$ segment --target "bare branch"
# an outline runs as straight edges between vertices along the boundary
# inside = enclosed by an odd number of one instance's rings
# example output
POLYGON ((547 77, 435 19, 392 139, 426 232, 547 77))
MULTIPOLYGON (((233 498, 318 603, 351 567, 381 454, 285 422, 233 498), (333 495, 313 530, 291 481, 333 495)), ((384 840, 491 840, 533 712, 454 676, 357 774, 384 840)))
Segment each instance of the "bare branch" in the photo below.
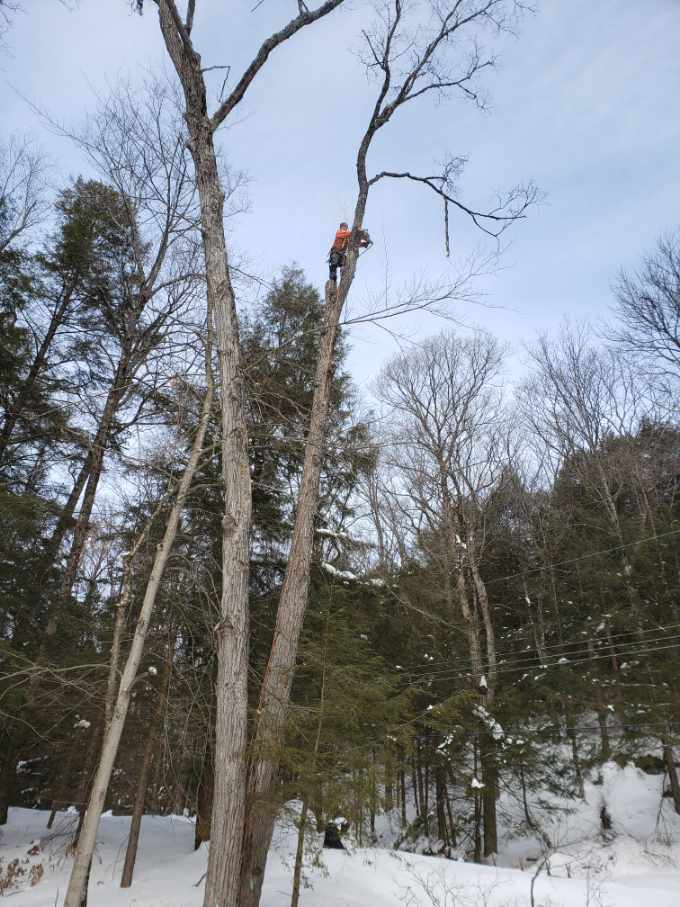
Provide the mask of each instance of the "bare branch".
POLYGON ((195 6, 196 0, 189 0, 188 4, 187 13, 185 24, 186 31, 189 36, 192 30, 195 12, 195 6))
POLYGON ((344 0, 327 0, 315 10, 308 11, 304 3, 299 4, 300 14, 283 28, 264 41, 255 57, 244 73, 232 92, 224 101, 213 115, 211 119, 211 126, 214 132, 219 127, 229 113, 234 109, 244 96, 248 88, 267 60, 272 51, 295 34, 301 29, 317 21, 336 9, 344 0))
POLYGON ((427 311, 450 320, 454 320, 448 310, 453 302, 466 303, 480 303, 480 294, 474 287, 475 282, 497 269, 498 257, 496 253, 485 255, 473 255, 459 267, 457 276, 452 280, 444 279, 436 283, 420 281, 415 281, 398 293, 388 289, 381 298, 376 298, 364 313, 348 316, 340 323, 344 326, 353 326, 369 323, 377 324, 405 314, 420 311, 427 311))
POLYGON ((44 177, 44 160, 28 141, 22 141, 15 137, 10 139, 7 145, 0 148, 0 252, 8 247, 25 232, 30 230, 40 222, 46 209, 44 177))
MULTIPOLYGON (((531 183, 511 189, 504 198, 499 199, 498 204, 492 209, 486 212, 470 208, 453 196, 449 189, 449 178, 445 173, 440 176, 417 176, 407 171, 403 172, 382 171, 369 180, 370 186, 385 178, 398 179, 406 179, 426 186, 442 198, 447 205, 452 204, 471 218, 475 225, 488 235, 497 238, 512 222, 525 217, 527 208, 539 199, 538 189, 531 183), (497 229, 489 225, 498 224, 497 229)), ((448 215, 445 208, 448 235, 448 215)))
POLYGON ((616 309, 620 321, 612 330, 613 338, 625 349, 651 365, 655 371, 669 372, 677 378, 680 374, 680 230, 660 239, 654 252, 645 258, 641 267, 633 273, 622 272, 615 287, 617 304, 616 309))

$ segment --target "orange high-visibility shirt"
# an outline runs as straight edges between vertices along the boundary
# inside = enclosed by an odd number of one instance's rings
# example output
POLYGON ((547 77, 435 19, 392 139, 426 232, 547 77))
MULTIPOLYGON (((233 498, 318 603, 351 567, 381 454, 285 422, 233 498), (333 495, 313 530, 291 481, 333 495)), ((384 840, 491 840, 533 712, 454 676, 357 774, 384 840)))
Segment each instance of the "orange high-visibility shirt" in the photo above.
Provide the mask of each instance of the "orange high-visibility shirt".
POLYGON ((351 235, 351 230, 345 230, 339 229, 336 233, 334 243, 333 241, 332 249, 338 251, 343 252, 347 249, 351 235))

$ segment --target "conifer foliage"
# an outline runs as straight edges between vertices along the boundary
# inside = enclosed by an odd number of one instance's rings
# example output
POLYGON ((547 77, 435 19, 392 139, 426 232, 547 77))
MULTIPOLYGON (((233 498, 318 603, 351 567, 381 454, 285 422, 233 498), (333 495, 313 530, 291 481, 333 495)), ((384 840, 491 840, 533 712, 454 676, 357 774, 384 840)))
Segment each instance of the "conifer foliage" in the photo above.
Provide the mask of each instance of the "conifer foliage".
MULTIPOLYGON (((522 375, 509 373, 505 346, 490 331, 446 330, 394 352, 369 390, 355 388, 349 375, 350 325, 465 302, 481 265, 442 287, 424 286, 356 318, 346 310, 358 267, 358 248, 350 242, 339 285, 329 280, 323 294, 295 264, 254 279, 235 267, 224 220, 241 206, 238 178, 220 160, 213 137, 276 47, 342 4, 337 0, 307 8, 269 38, 226 98, 209 115, 205 74, 192 38, 195 4, 156 0, 161 32, 184 97, 153 81, 138 98, 122 87, 71 137, 87 161, 84 174, 57 186, 31 147, 11 140, 0 151, 0 826, 13 806, 40 807, 70 840, 75 860, 66 907, 84 904, 99 818, 105 808, 132 817, 121 886, 133 886, 142 815, 178 813, 194 818, 196 848, 213 838, 205 896, 210 907, 257 907, 275 821, 292 814, 299 839, 291 886, 294 907, 304 881, 304 850, 311 839, 338 846, 390 844, 444 858, 493 861, 509 825, 502 808, 513 801, 520 829, 550 849, 550 797, 583 798, 587 779, 611 759, 663 774, 669 801, 679 815, 680 517, 680 258, 674 233, 614 286, 618 322, 609 339, 581 324, 532 341, 522 375)), ((354 237, 365 222, 370 188, 418 183, 444 200, 448 249, 448 207, 495 239, 524 216, 539 195, 533 184, 514 187, 487 213, 463 205, 456 191, 464 161, 451 157, 439 177, 367 168, 372 140, 407 101, 453 91, 478 104, 477 77, 495 59, 477 44, 475 28, 509 31, 523 4, 500 1, 434 4, 425 13, 394 0, 365 38, 369 75, 380 75, 375 104, 358 151, 354 237), (470 25, 469 59, 461 71, 455 51, 470 25)))

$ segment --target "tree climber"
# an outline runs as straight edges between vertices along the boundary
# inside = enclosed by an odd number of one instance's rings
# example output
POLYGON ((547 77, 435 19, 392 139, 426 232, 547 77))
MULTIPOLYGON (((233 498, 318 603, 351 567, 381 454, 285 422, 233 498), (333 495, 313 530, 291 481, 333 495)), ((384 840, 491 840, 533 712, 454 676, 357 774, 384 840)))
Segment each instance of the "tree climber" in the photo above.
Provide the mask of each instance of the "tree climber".
MULTIPOLYGON (((329 278, 333 283, 337 283, 337 271, 344 266, 346 254, 352 236, 352 232, 349 228, 347 222, 341 222, 335 236, 335 238, 330 250, 328 259, 329 267, 329 278)), ((358 246, 365 249, 371 245, 371 240, 368 232, 361 229, 358 233, 358 246)))

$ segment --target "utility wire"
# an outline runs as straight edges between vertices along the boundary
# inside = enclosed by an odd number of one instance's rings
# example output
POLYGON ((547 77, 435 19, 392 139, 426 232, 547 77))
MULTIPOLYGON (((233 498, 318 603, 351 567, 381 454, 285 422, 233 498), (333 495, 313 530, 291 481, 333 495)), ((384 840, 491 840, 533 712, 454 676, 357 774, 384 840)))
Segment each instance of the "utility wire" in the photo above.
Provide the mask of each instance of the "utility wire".
MULTIPOLYGON (((522 672, 545 672, 558 668, 569 667, 603 659, 611 659, 615 654, 618 658, 637 656, 642 657, 666 650, 680 648, 680 643, 674 643, 669 645, 665 645, 647 649, 634 649, 624 652, 599 654, 588 656, 560 664, 559 662, 545 663, 504 667, 499 665, 495 674, 504 674, 522 672)), ((421 680, 446 679, 453 679, 457 677, 471 677, 480 679, 488 673, 488 668, 484 671, 475 671, 452 667, 449 671, 434 672, 411 675, 414 681, 406 685, 418 685, 421 680)))
MULTIPOLYGON (((608 645, 611 649, 615 645, 626 645, 626 641, 620 641, 622 637, 634 635, 638 637, 641 642, 651 641, 647 639, 649 634, 664 634, 663 639, 673 638, 667 635, 668 630, 680 629, 680 622, 664 626, 654 627, 646 629, 622 631, 618 633, 609 635, 605 638, 598 639, 591 636, 586 639, 571 640, 547 645, 541 648, 547 650, 559 649, 557 653, 550 651, 542 661, 563 655, 576 655, 580 653, 566 650, 571 646, 583 646, 588 639, 595 645, 608 645)), ((529 660, 540 657, 535 644, 529 647, 538 654, 532 656, 528 651, 504 650, 496 652, 499 663, 506 658, 514 660, 524 657, 529 660)), ((427 662, 428 667, 437 667, 441 665, 451 665, 453 657, 448 659, 439 659, 427 662)), ((630 640, 631 645, 636 640, 630 640)), ((612 654, 617 654, 615 650, 612 654)))
POLYGON ((680 534, 680 528, 672 530, 640 539, 605 549, 603 549, 573 558, 562 561, 530 568, 502 577, 491 579, 485 582, 486 586, 516 578, 521 578, 533 573, 539 572, 547 569, 565 566, 606 554, 649 542, 680 534))
MULTIPOLYGON (((648 635, 638 640, 633 639, 621 641, 612 644, 607 641, 598 642, 598 653, 593 652, 591 646, 584 646, 585 641, 578 643, 573 643, 569 645, 581 645, 580 649, 569 651, 565 648, 557 652, 552 652, 543 657, 538 653, 534 654, 520 653, 508 653, 509 657, 497 655, 497 666, 508 667, 518 665, 537 663, 538 667, 555 663, 565 663, 564 659, 570 661, 581 656, 596 654, 610 655, 612 657, 619 657, 621 648, 629 648, 635 645, 650 645, 664 642, 670 639, 680 639, 680 634, 669 634, 664 631, 662 635, 652 638, 648 635), (603 647, 608 647, 608 653, 601 652, 603 647)), ((432 669, 437 662, 431 662, 404 673, 430 674, 435 675, 441 673, 446 673, 453 668, 455 659, 444 662, 448 667, 432 669)), ((457 661, 471 665, 471 660, 466 657, 457 661)), ((484 665, 489 669, 488 659, 484 659, 484 665)), ((661 633, 660 630, 650 632, 661 633)))

